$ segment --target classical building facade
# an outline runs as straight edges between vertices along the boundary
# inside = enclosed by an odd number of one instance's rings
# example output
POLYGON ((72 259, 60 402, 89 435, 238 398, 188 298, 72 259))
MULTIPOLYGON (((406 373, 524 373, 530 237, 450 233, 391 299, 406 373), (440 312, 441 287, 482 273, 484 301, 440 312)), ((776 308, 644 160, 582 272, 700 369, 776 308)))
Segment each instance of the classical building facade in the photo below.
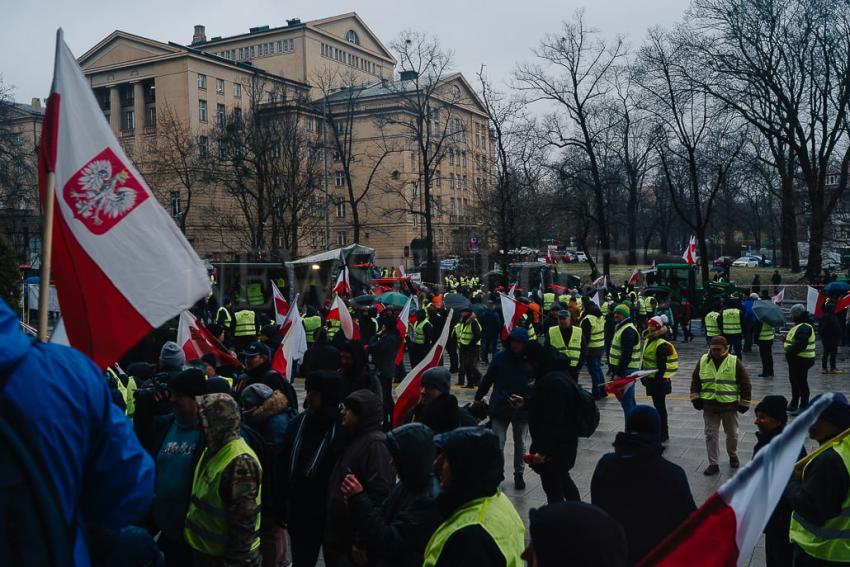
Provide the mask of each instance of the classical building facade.
POLYGON ((451 135, 441 141, 439 157, 424 168, 414 142, 398 120, 387 121, 406 85, 394 77, 396 59, 355 12, 313 21, 288 20, 285 26, 259 26, 239 35, 207 37, 206 27, 197 24, 189 45, 161 42, 116 30, 78 59, 110 125, 161 201, 201 255, 215 260, 265 255, 257 241, 249 242, 229 223, 221 222, 226 211, 238 209, 237 198, 200 174, 195 184, 208 185, 190 192, 177 174, 163 179, 161 164, 151 157, 160 146, 175 122, 192 135, 191 150, 210 159, 223 158, 225 150, 217 147, 217 137, 226 121, 239 121, 239 115, 257 111, 285 121, 287 113, 298 112, 309 156, 321 152, 319 178, 309 180, 313 193, 303 211, 304 219, 292 252, 268 256, 285 259, 291 254, 299 256, 354 242, 354 229, 347 182, 341 183, 338 152, 334 151, 334 137, 328 133, 328 117, 342 108, 344 98, 356 90, 358 100, 350 144, 358 157, 346 168, 355 194, 369 188, 359 207, 360 243, 375 248, 378 264, 397 264, 404 261, 404 252, 424 236, 424 169, 428 169, 435 248, 442 253, 467 250, 470 236, 475 234, 476 187, 487 182, 492 147, 486 115, 472 88, 459 73, 441 79, 441 93, 434 95, 434 105, 442 107, 442 124, 451 126, 451 135), (370 157, 382 152, 386 154, 377 168, 370 157))

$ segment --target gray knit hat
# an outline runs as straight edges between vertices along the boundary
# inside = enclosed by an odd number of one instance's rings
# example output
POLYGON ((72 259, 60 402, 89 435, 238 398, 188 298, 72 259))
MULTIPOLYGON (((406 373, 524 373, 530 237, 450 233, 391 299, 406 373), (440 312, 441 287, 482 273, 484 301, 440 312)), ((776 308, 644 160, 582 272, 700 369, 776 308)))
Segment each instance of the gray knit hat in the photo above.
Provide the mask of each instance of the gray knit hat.
POLYGON ((423 374, 421 380, 421 387, 432 387, 443 393, 449 393, 451 389, 451 375, 448 369, 438 366, 427 370, 423 374))
POLYGON ((185 355, 181 347, 172 341, 168 341, 163 346, 160 353, 159 360, 160 369, 182 368, 186 361, 185 355))

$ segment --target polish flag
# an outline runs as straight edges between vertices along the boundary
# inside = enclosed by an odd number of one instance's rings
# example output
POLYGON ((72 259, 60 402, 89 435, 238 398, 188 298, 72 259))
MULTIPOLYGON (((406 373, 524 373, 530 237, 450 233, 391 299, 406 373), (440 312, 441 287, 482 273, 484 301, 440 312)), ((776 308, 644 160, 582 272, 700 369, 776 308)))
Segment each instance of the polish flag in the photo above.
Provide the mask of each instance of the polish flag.
POLYGON ((503 316, 505 322, 501 330, 501 336, 502 340, 507 339, 508 335, 517 325, 519 321, 523 316, 530 309, 528 305, 518 302, 512 297, 499 293, 503 316))
POLYGON ((595 288, 599 288, 606 287, 607 280, 607 276, 603 274, 593 281, 591 285, 595 288))
POLYGON ((283 325, 287 318, 290 308, 289 304, 273 280, 271 281, 273 296, 273 300, 275 312, 275 321, 278 326, 283 325))
POLYGON ((823 316, 822 308, 826 298, 826 295, 815 288, 808 286, 807 289, 807 311, 818 318, 823 316))
POLYGON ((83 76, 59 29, 57 36, 53 83, 42 127, 39 161, 39 182, 43 207, 50 173, 55 175, 52 278, 56 284, 66 334, 70 345, 88 355, 103 369, 117 360, 149 333, 208 295, 210 284, 204 265, 169 215, 162 208, 117 141, 92 92, 90 82, 83 76))
POLYGON ((515 294, 517 286, 516 282, 511 287, 507 295, 512 299, 515 299, 515 294))
POLYGON ((772 297, 772 302, 775 304, 780 305, 784 305, 785 288, 781 289, 776 295, 772 297))
POLYGON ((218 366, 233 366, 238 368, 242 366, 241 362, 229 352, 191 312, 185 310, 180 314, 177 338, 177 342, 183 350, 187 360, 197 360, 206 354, 213 354, 216 358, 218 366))
POLYGON ((843 296, 837 303, 835 311, 838 313, 849 307, 850 307, 850 294, 843 296))
POLYGON ((635 386, 637 380, 644 376, 655 374, 655 370, 641 370, 643 371, 638 371, 628 376, 619 378, 603 384, 604 388, 607 393, 615 395, 618 401, 622 401, 623 398, 628 391, 635 386))
POLYGON ((627 285, 633 285, 637 283, 639 281, 641 273, 639 269, 635 268, 627 283, 627 285))
POLYGON ((682 257, 687 263, 690 267, 696 263, 696 241, 694 236, 691 236, 689 244, 684 252, 682 257))
MULTIPOLYGON (((392 422, 393 428, 402 425, 401 420, 418 403, 421 389, 421 377, 425 371, 438 365, 442 358, 451 325, 445 324, 438 339, 429 352, 406 376, 393 392, 396 399, 392 414, 392 422)), ((450 310, 445 321, 451 321, 454 310, 450 310)))
POLYGON ((401 364, 403 360, 407 335, 408 327, 410 320, 410 307, 413 299, 409 297, 401 313, 396 320, 396 327, 402 340, 395 358, 395 364, 397 365, 401 364))
POLYGON ((293 361, 301 360, 307 350, 306 332, 295 300, 290 309, 282 328, 284 338, 274 354, 271 367, 287 380, 291 382, 293 378, 293 361))
POLYGON ((831 402, 833 395, 827 392, 812 403, 808 409, 788 424, 782 433, 775 438, 716 492, 675 531, 638 563, 638 567, 671 567, 685 565, 692 567, 742 567, 748 565, 753 551, 790 478, 810 428, 831 402))
POLYGON ((339 295, 345 294, 352 295, 352 290, 349 279, 348 269, 346 265, 342 265, 335 285, 332 291, 339 295))
POLYGON ((352 318, 347 306, 340 296, 336 295, 326 318, 328 320, 339 320, 341 324, 341 329, 347 339, 352 340, 360 340, 360 335, 359 328, 352 318))

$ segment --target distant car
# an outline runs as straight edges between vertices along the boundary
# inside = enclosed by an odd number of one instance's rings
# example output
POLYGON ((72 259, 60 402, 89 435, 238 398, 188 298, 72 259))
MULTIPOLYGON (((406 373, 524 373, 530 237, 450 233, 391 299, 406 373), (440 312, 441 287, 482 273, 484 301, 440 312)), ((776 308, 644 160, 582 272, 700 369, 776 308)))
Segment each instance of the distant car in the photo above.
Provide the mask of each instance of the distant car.
POLYGON ((579 262, 588 262, 588 260, 587 255, 583 252, 578 250, 575 254, 576 261, 579 262))
POLYGON ((733 267, 744 267, 753 268, 758 267, 759 263, 758 259, 753 257, 745 256, 746 257, 741 257, 734 261, 732 264, 733 267))
POLYGON ((752 258, 756 258, 758 261, 760 266, 765 267, 769 267, 773 265, 771 260, 770 260, 763 256, 759 255, 753 255, 749 256, 752 258))
POLYGON ((713 265, 720 266, 731 266, 736 259, 730 256, 720 256, 713 261, 713 265))

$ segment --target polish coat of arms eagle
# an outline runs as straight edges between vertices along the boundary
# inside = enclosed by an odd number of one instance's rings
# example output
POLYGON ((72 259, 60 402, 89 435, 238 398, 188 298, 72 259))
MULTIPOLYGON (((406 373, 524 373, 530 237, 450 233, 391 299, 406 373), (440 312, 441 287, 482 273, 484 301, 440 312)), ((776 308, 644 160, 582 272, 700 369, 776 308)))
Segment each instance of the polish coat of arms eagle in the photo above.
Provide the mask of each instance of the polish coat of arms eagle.
POLYGON ((81 218, 87 219, 94 225, 101 225, 105 219, 114 220, 128 213, 136 205, 137 197, 137 190, 123 184, 130 178, 129 172, 124 168, 114 174, 112 164, 109 160, 103 159, 93 161, 86 165, 78 179, 79 189, 70 193, 77 215, 81 218))

